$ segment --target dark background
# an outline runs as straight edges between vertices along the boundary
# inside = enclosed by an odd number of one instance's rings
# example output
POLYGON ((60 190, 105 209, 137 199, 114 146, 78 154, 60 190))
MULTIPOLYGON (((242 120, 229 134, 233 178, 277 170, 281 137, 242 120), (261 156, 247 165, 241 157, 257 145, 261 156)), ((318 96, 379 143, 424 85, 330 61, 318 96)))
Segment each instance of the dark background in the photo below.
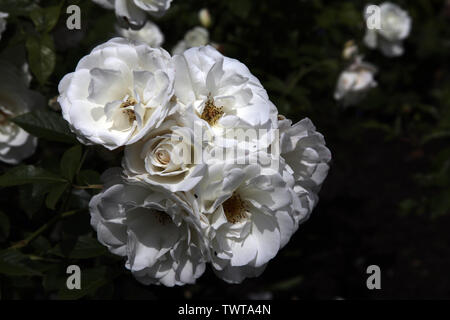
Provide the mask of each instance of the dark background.
MULTIPOLYGON (((280 112, 296 121, 308 116, 324 136, 333 156, 330 171, 321 191, 319 204, 312 214, 259 278, 246 280, 241 285, 229 285, 217 278, 209 267, 196 285, 172 288, 139 285, 123 267, 124 261, 106 252, 95 240, 96 236, 89 224, 89 212, 82 211, 53 224, 26 246, 19 249, 16 274, 0 263, 0 291, 2 299, 106 298, 171 299, 268 298, 283 299, 448 299, 450 295, 450 231, 450 76, 449 72, 450 28, 450 1, 437 0, 394 1, 411 14, 413 25, 411 33, 404 43, 405 55, 395 58, 384 57, 379 51, 366 49, 362 41, 366 29, 362 14, 366 1, 254 1, 248 0, 202 1, 174 0, 171 8, 163 18, 154 19, 166 37, 163 47, 170 51, 187 30, 199 25, 197 14, 199 9, 208 7, 214 20, 209 30, 211 41, 218 43, 223 54, 241 60, 262 82, 280 112), (344 108, 332 98, 338 74, 349 64, 342 57, 344 42, 354 39, 367 61, 380 68, 376 77, 378 84, 357 106, 344 108), (71 264, 79 264, 89 284, 75 295, 65 292, 65 268, 71 264), (368 290, 366 269, 371 263, 381 267, 381 290, 368 290)), ((55 66, 45 83, 32 82, 32 87, 49 99, 58 95, 57 86, 62 76, 74 70, 78 61, 95 46, 114 36, 115 13, 103 9, 90 1, 67 1, 62 5, 57 25, 48 33, 54 42, 55 66), (67 3, 76 3, 82 8, 82 29, 71 41, 65 25, 67 3)), ((56 213, 45 205, 45 193, 33 184, 0 189, 0 206, 4 233, 0 235, 0 249, 6 249, 28 236, 51 219, 56 213)), ((33 1, 21 0, 11 7, 11 0, 0 0, 0 10, 10 12, 7 29, 0 42, 0 52, 12 46, 22 46, 30 34, 43 35, 29 18, 33 1)), ((120 164, 121 152, 107 152, 98 148, 85 148, 86 156, 83 166, 85 176, 76 179, 94 181, 106 168, 120 164)), ((57 172, 62 155, 71 145, 41 139, 36 154, 25 161, 57 172)), ((66 208, 85 208, 92 191, 81 195, 67 192, 66 208)), ((58 1, 41 1, 39 6, 46 8, 62 2, 58 1)), ((11 167, 1 163, 2 173, 11 167)))

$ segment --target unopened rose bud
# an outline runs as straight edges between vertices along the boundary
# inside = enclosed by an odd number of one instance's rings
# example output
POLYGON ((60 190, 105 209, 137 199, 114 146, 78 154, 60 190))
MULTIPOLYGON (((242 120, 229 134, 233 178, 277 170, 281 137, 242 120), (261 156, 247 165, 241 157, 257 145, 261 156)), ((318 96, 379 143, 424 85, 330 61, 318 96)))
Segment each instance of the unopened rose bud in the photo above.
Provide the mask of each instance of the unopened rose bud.
POLYGON ((209 28, 211 25, 211 17, 210 13, 208 9, 204 8, 205 9, 201 9, 198 14, 199 20, 202 26, 206 28, 209 28))
POLYGON ((348 60, 352 59, 354 57, 358 54, 358 48, 354 41, 352 40, 350 40, 345 43, 344 48, 342 52, 342 55, 343 59, 348 60))

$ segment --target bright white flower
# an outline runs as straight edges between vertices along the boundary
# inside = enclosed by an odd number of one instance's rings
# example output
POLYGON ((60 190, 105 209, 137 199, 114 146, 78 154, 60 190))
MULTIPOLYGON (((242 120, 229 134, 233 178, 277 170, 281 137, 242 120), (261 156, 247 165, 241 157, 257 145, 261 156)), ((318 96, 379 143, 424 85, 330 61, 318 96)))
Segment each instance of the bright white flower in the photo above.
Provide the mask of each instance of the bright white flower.
POLYGON ((0 161, 12 164, 16 164, 34 153, 37 145, 37 138, 32 136, 9 120, 11 118, 30 111, 43 102, 43 98, 38 93, 28 89, 29 81, 29 76, 26 72, 28 69, 24 66, 21 71, 13 65, 5 61, 0 61, 0 72, 2 79, 0 83, 0 161))
POLYGON ((173 116, 166 119, 159 128, 153 130, 142 139, 134 144, 126 147, 123 162, 122 164, 130 181, 140 181, 164 188, 171 192, 184 191, 189 191, 203 179, 205 168, 202 158, 203 147, 202 142, 202 138, 200 135, 196 137, 196 130, 193 126, 200 125, 199 121, 195 116, 191 110, 173 116))
POLYGON ((119 22, 122 26, 134 29, 139 29, 143 27, 147 18, 146 13, 150 14, 157 17, 162 16, 170 7, 172 0, 92 0, 107 9, 114 9, 119 22))
POLYGON ((131 144, 139 140, 151 130, 160 126, 163 121, 173 110, 174 104, 171 99, 173 95, 174 69, 170 55, 164 50, 160 48, 151 48, 147 44, 131 42, 122 38, 115 38, 95 48, 92 52, 80 60, 74 72, 67 75, 62 79, 58 87, 60 95, 58 101, 61 106, 64 117, 82 142, 100 144, 111 150, 121 146, 131 144))
POLYGON ((200 22, 203 27, 208 28, 211 26, 211 16, 209 10, 206 8, 204 8, 199 11, 198 16, 200 22))
POLYGON ((280 145, 280 153, 287 166, 291 169, 295 182, 294 191, 298 196, 302 203, 302 207, 309 209, 300 218, 306 218, 308 214, 312 211, 318 200, 317 194, 328 173, 329 167, 328 163, 331 161, 331 154, 325 143, 324 137, 316 129, 310 119, 306 118, 293 125, 291 120, 287 119, 283 116, 279 115, 280 145))
POLYGON ((161 47, 164 41, 164 36, 158 26, 154 23, 148 20, 145 25, 140 30, 126 29, 116 26, 116 31, 120 36, 131 40, 143 42, 147 44, 152 47, 161 47))
POLYGON ((209 34, 208 30, 202 27, 197 26, 186 33, 183 40, 182 40, 176 44, 172 51, 172 54, 181 54, 185 51, 190 48, 196 47, 205 46, 209 43, 209 34))
POLYGON ((374 80, 374 76, 377 70, 373 65, 362 61, 362 57, 357 57, 355 61, 345 70, 340 75, 338 79, 334 95, 335 100, 342 100, 344 106, 356 105, 366 94, 370 89, 376 87, 378 83, 374 80))
MULTIPOLYGON (((236 129, 249 129, 253 130, 264 129, 269 133, 277 127, 276 108, 270 101, 266 91, 256 77, 252 75, 246 66, 237 60, 226 57, 210 46, 192 48, 179 55, 173 57, 176 69, 175 92, 179 105, 183 108, 192 107, 198 117, 202 119, 211 132, 211 136, 222 139, 227 130, 236 132, 236 129)), ((262 139, 259 135, 256 139, 262 139)))
POLYGON ((8 13, 0 12, 0 39, 1 41, 1 36, 4 31, 5 31, 7 23, 6 20, 7 16, 8 18, 8 13))
POLYGON ((364 41, 369 48, 379 48, 383 53, 385 55, 389 57, 393 57, 402 55, 404 51, 402 43, 403 40, 408 37, 411 29, 412 20, 408 13, 395 4, 389 2, 385 2, 380 5, 380 29, 367 29, 364 41))
MULTIPOLYGON (((229 159, 232 161, 219 162, 209 165, 207 178, 201 182, 193 191, 199 205, 200 212, 208 219, 208 223, 204 229, 209 241, 212 263, 215 273, 224 280, 231 283, 239 283, 248 277, 255 277, 261 274, 266 265, 289 240, 298 227, 299 216, 309 209, 302 207, 300 200, 294 191, 294 179, 287 167, 281 165, 278 171, 258 163, 247 165, 237 165, 235 159, 229 159)), ((261 153, 258 157, 267 157, 261 153)))
POLYGON ((90 201, 91 225, 95 228, 99 242, 106 246, 113 253, 127 258, 126 266, 132 273, 137 280, 144 284, 162 284, 166 286, 183 285, 187 283, 194 283, 196 279, 202 275, 205 269, 205 263, 204 252, 206 245, 200 231, 199 215, 183 203, 185 202, 173 194, 151 190, 141 185, 126 185, 120 175, 121 168, 114 168, 106 171, 103 175, 104 187, 101 193, 94 196, 90 201))

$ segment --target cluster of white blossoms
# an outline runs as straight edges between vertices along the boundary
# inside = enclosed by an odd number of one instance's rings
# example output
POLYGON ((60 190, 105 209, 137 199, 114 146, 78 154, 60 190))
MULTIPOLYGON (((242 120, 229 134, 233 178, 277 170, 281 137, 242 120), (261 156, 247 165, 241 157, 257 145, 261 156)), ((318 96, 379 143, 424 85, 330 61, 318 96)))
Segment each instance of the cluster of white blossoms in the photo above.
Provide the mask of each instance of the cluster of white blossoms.
POLYGON ((195 282, 209 263, 220 278, 231 283, 239 283, 248 277, 258 276, 282 247, 286 245, 298 227, 310 214, 318 200, 317 194, 328 172, 331 155, 322 136, 307 117, 295 124, 278 113, 258 79, 239 61, 224 56, 211 46, 195 47, 171 57, 164 49, 151 47, 144 43, 115 38, 96 48, 79 62, 75 71, 62 78, 59 87, 59 99, 64 117, 81 142, 101 145, 111 150, 124 147, 122 167, 107 169, 103 175, 103 190, 90 200, 91 223, 97 232, 98 240, 113 253, 126 258, 126 268, 143 284, 181 285, 195 282))
MULTIPOLYGON (((409 35, 412 21, 408 13, 395 4, 388 2, 384 2, 379 6, 367 5, 364 11, 364 17, 367 27, 364 42, 371 49, 379 48, 384 55, 390 57, 394 57, 402 55, 404 51, 402 44, 403 40, 409 35), (377 8, 380 10, 368 10, 371 8, 377 8)), ((345 45, 342 55, 344 59, 350 60, 350 64, 341 73, 338 78, 334 94, 334 98, 342 103, 344 107, 358 104, 366 95, 369 90, 377 86, 377 83, 374 78, 377 72, 377 68, 373 65, 363 61, 363 56, 359 54, 357 45, 352 41, 348 41, 345 45)))
POLYGON ((164 15, 165 13, 170 7, 172 0, 91 0, 105 8, 114 10, 119 24, 127 28, 129 27, 133 29, 141 29, 147 21, 147 14, 158 17, 164 15))
MULTIPOLYGON (((404 51, 402 44, 403 40, 407 38, 410 32, 412 22, 408 13, 400 8, 398 5, 388 2, 384 2, 379 6, 380 12, 380 28, 367 28, 365 38, 364 36, 364 41, 367 46, 372 49, 376 48, 380 49, 383 54, 389 57, 393 57, 402 55, 404 51)), ((365 15, 365 19, 367 20, 369 16, 365 15)))

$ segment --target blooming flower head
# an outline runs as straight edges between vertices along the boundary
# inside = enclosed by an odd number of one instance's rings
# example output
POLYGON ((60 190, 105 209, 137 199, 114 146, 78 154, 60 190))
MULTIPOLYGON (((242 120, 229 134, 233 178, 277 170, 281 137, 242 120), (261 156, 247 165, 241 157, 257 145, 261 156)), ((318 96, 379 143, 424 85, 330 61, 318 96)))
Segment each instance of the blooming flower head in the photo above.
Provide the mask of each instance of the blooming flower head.
POLYGON ((28 89, 29 79, 29 75, 8 62, 4 61, 0 61, 0 72, 2 79, 0 83, 0 161, 12 164, 16 164, 33 154, 37 145, 37 138, 32 136, 12 122, 11 118, 30 111, 37 107, 38 105, 43 103, 43 99, 38 93, 28 89))
POLYGON ((94 196, 90 202, 91 224, 96 229, 99 242, 106 246, 113 253, 127 258, 126 266, 132 273, 136 279, 144 284, 162 284, 166 286, 182 285, 188 283, 194 283, 197 278, 202 275, 205 269, 205 243, 199 232, 200 228, 199 216, 174 195, 150 189, 141 185, 129 185, 122 180, 120 168, 113 168, 106 171, 102 176, 104 187, 101 193, 94 196))
POLYGON ((116 31, 121 37, 136 41, 147 43, 149 46, 157 48, 157 47, 161 47, 164 41, 164 36, 158 26, 154 23, 148 20, 143 27, 139 30, 127 29, 116 26, 116 31))
POLYGON ((171 99, 173 95, 173 89, 174 69, 170 55, 164 50, 160 48, 151 48, 147 44, 132 42, 122 38, 115 38, 95 48, 90 54, 81 59, 76 68, 75 72, 66 75, 61 81, 58 88, 60 93, 59 101, 64 117, 82 142, 100 144, 109 149, 114 149, 118 147, 136 142, 152 129, 159 126, 168 114, 172 111, 174 104, 171 99))
MULTIPOLYGON (((232 161, 218 162, 209 166, 207 178, 201 182, 193 191, 197 197, 199 210, 209 220, 204 232, 208 238, 212 265, 216 274, 224 280, 231 283, 241 283, 245 278, 258 276, 264 269, 266 265, 289 240, 298 227, 299 216, 305 208, 301 208, 301 203, 294 191, 294 178, 283 165, 277 170, 256 162, 249 165, 239 165, 232 161)), ((264 158, 265 154, 259 155, 264 158)))
POLYGON ((237 60, 226 57, 210 46, 190 48, 181 55, 175 55, 173 59, 177 70, 175 81, 175 93, 178 102, 182 108, 192 107, 195 113, 211 129, 211 134, 217 138, 224 135, 228 129, 235 130, 239 128, 256 130, 261 129, 271 130, 277 127, 276 108, 269 99, 266 91, 256 77, 250 72, 246 66, 237 60))
POLYGON ((377 86, 374 76, 377 70, 373 65, 362 61, 362 57, 357 57, 353 63, 345 70, 340 75, 338 79, 334 95, 335 99, 343 102, 344 107, 357 104, 366 94, 370 89, 377 86))
POLYGON ((203 146, 201 136, 196 136, 197 132, 195 126, 200 125, 194 114, 187 110, 187 112, 177 113, 166 119, 160 127, 153 130, 142 139, 134 144, 126 147, 123 165, 129 181, 142 181, 152 185, 158 186, 172 192, 191 190, 197 183, 203 179, 205 168, 205 164, 202 159, 203 146))
POLYGON ((128 28, 129 27, 133 29, 139 29, 143 27, 147 19, 147 13, 157 17, 162 16, 170 7, 172 0, 92 0, 107 9, 114 9, 119 23, 124 27, 128 28))
MULTIPOLYGON (((379 48, 383 54, 389 57, 393 57, 402 55, 404 51, 402 43, 404 39, 406 39, 410 33, 412 20, 408 13, 395 4, 388 2, 384 2, 379 6, 380 10, 380 29, 375 28, 371 29, 367 28, 364 40, 365 44, 370 48, 379 48)), ((368 19, 368 15, 364 18, 368 19)))
POLYGON ((0 39, 1 41, 1 36, 4 31, 5 31, 7 22, 6 23, 6 18, 9 16, 8 13, 0 12, 0 39))

